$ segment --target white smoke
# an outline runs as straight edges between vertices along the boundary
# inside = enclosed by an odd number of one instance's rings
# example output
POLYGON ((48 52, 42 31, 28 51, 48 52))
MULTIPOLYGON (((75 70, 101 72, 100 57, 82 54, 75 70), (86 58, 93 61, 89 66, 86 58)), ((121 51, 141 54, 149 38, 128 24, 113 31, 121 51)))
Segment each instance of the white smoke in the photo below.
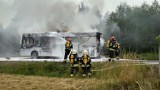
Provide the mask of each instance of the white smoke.
POLYGON ((12 7, 13 7, 11 0, 10 2, 7 0, 0 0, 0 25, 2 25, 2 28, 6 28, 10 26, 12 19, 14 18, 15 12, 12 7))
POLYGON ((16 26, 19 32, 21 33, 25 33, 38 32, 62 30, 65 29, 73 31, 83 31, 92 30, 94 29, 90 27, 93 26, 98 25, 100 22, 100 18, 97 17, 95 13, 98 10, 102 12, 104 0, 81 0, 77 1, 73 0, 1 0, 0 3, 0 22, 4 28, 6 28, 12 25, 16 26), (80 5, 82 1, 89 9, 86 13, 78 13, 79 7, 78 5, 80 5))
POLYGON ((4 37, 3 42, 5 41, 5 44, 1 43, 0 48, 5 48, 7 49, 11 44, 11 42, 7 40, 10 38, 11 38, 9 33, 11 29, 14 35, 13 35, 16 39, 13 40, 16 42, 20 42, 20 39, 19 34, 28 33, 40 32, 55 31, 59 30, 60 31, 71 31, 75 32, 90 31, 97 31, 95 27, 97 25, 101 22, 101 17, 98 17, 96 14, 97 11, 104 12, 103 10, 104 4, 103 6, 104 0, 0 0, 0 31, 7 36, 8 35, 7 39, 6 41, 4 37), (86 10, 88 11, 80 12, 79 11, 79 6, 83 1, 86 10))

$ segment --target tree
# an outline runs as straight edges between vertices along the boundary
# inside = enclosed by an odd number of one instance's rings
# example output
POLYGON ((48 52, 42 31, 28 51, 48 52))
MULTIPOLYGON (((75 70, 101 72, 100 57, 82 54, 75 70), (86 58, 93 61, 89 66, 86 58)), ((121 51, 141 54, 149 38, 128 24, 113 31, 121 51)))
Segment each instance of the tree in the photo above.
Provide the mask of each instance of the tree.
MULTIPOLYGON (((110 15, 109 19, 107 23, 107 25, 112 25, 112 23, 117 23, 118 26, 120 30, 120 35, 118 36, 117 37, 122 45, 125 49, 140 52, 144 52, 153 51, 157 44, 156 40, 154 38, 158 35, 160 34, 160 25, 159 27, 160 19, 160 7, 159 3, 155 0, 152 4, 153 5, 149 5, 145 3, 144 3, 140 6, 131 7, 125 3, 123 3, 119 6, 117 8, 116 12, 112 12, 110 15)), ((113 33, 116 34, 116 32, 113 33)))

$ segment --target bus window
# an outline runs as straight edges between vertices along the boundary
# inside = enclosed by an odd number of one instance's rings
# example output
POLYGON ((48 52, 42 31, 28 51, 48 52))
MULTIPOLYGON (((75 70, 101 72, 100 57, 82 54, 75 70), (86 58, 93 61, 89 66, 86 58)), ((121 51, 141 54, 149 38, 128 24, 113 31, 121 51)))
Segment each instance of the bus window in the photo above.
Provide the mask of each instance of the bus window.
POLYGON ((23 37, 22 40, 22 48, 32 48, 34 45, 34 41, 33 37, 23 37))
POLYGON ((44 47, 49 47, 50 45, 50 37, 41 37, 41 46, 44 47))
POLYGON ((34 46, 36 47, 40 47, 40 38, 36 37, 35 39, 34 37, 34 46))
POLYGON ((22 41, 21 48, 25 48, 26 46, 26 38, 24 37, 22 37, 22 41))

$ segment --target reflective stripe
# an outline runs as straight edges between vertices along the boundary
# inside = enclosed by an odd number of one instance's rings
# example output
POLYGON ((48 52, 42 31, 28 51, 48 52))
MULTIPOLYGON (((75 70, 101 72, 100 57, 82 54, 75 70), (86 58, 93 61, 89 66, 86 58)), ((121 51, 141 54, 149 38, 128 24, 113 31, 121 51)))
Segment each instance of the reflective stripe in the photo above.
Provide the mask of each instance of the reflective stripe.
POLYGON ((82 64, 81 67, 90 67, 91 65, 90 64, 84 65, 86 64, 82 64))
POLYGON ((108 50, 115 51, 115 49, 111 48, 108 50))
POLYGON ((71 45, 69 41, 66 42, 66 47, 70 47, 70 45, 71 45))
POLYGON ((90 65, 85 66, 88 67, 90 67, 90 65))
POLYGON ((120 49, 120 44, 118 44, 118 49, 120 49))
POLYGON ((72 64, 75 60, 74 59, 74 55, 71 55, 70 57, 70 61, 72 64))
POLYGON ((88 75, 91 75, 91 73, 88 73, 88 75))
POLYGON ((106 44, 107 46, 108 48, 109 46, 110 41, 108 40, 106 44))
POLYGON ((84 55, 83 58, 83 62, 86 64, 88 60, 88 56, 86 55, 84 55))
POLYGON ((73 64, 72 67, 79 67, 79 64, 73 64))
POLYGON ((83 65, 82 63, 81 67, 85 67, 84 63, 83 65))

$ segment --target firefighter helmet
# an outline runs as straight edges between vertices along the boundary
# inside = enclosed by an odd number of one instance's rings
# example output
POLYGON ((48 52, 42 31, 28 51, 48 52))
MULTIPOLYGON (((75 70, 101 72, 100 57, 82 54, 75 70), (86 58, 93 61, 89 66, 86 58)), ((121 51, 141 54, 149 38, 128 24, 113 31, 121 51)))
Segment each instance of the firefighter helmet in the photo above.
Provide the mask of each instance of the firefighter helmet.
POLYGON ((77 50, 73 49, 75 50, 72 50, 72 54, 77 54, 77 50))
POLYGON ((68 38, 68 41, 72 41, 72 39, 70 38, 68 38))
POLYGON ((84 49, 83 54, 88 54, 88 52, 89 51, 85 50, 84 49))

